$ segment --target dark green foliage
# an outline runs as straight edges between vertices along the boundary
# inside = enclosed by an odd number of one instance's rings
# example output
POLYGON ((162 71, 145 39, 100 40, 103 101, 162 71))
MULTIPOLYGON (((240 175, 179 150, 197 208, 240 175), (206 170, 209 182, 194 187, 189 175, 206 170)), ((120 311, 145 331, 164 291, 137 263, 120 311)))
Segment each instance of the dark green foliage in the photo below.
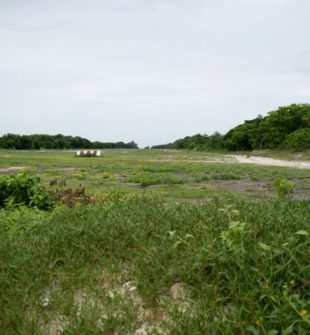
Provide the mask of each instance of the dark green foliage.
POLYGON ((151 148, 153 149, 179 149, 202 150, 210 150, 208 151, 216 150, 220 150, 224 148, 223 143, 223 136, 217 132, 210 136, 206 135, 197 134, 193 136, 188 136, 182 139, 179 139, 172 143, 164 145, 156 145, 151 148))
POLYGON ((137 144, 133 141, 128 143, 120 142, 113 143, 107 142, 92 142, 87 139, 76 136, 65 136, 60 134, 56 135, 47 135, 43 134, 25 135, 7 134, 0 137, 0 148, 9 149, 25 150, 54 149, 111 149, 120 148, 133 149, 138 148, 137 144))
POLYGON ((264 141, 264 119, 260 116, 253 120, 245 121, 244 124, 238 126, 229 131, 224 137, 224 143, 225 147, 229 150, 251 150, 255 148, 263 149, 262 148, 264 141))
POLYGON ((224 140, 225 147, 230 150, 242 150, 265 149, 286 148, 300 150, 310 148, 310 133, 309 129, 310 121, 310 104, 293 104, 289 106, 280 107, 275 111, 270 112, 266 117, 260 116, 253 120, 247 121, 243 124, 236 127, 231 130, 225 135, 224 140))
POLYGON ((301 151, 310 148, 310 127, 306 127, 308 128, 302 128, 295 131, 287 136, 286 144, 289 149, 292 149, 296 151, 301 151))
POLYGON ((207 135, 202 135, 198 134, 193 136, 188 136, 182 139, 180 139, 174 142, 176 150, 177 149, 194 149, 198 147, 201 147, 205 145, 207 141, 207 135))
POLYGON ((266 141, 269 148, 275 148, 283 145, 288 135, 296 131, 296 130, 310 126, 310 104, 294 104, 284 107, 280 107, 278 110, 270 112, 268 116, 265 118, 265 122, 267 130, 266 135, 266 141))
POLYGON ((0 205, 2 208, 5 204, 5 202, 12 201, 17 204, 23 204, 30 205, 30 200, 32 189, 39 183, 39 178, 35 176, 27 176, 24 174, 19 174, 15 176, 5 176, 1 177, 0 182, 0 205))
POLYGON ((154 149, 183 149, 208 150, 208 151, 225 149, 232 151, 248 151, 258 149, 268 149, 285 148, 297 150, 304 150, 310 148, 310 104, 293 104, 285 107, 280 107, 275 111, 270 112, 266 117, 260 115, 256 118, 252 120, 247 120, 242 124, 232 129, 223 136, 219 133, 215 133, 210 136, 198 134, 193 136, 188 136, 166 145, 153 146, 154 149))
MULTIPOLYGON (((175 147, 174 143, 167 143, 169 144, 164 144, 156 145, 152 146, 151 149, 175 149, 175 147)), ((148 148, 149 150, 149 147, 147 147, 148 148)))
POLYGON ((0 208, 6 206, 6 205, 13 206, 23 205, 31 207, 36 207, 39 209, 46 210, 52 208, 55 204, 56 198, 41 186, 39 184, 40 179, 36 176, 23 173, 13 176, 4 176, 0 178, 0 208))

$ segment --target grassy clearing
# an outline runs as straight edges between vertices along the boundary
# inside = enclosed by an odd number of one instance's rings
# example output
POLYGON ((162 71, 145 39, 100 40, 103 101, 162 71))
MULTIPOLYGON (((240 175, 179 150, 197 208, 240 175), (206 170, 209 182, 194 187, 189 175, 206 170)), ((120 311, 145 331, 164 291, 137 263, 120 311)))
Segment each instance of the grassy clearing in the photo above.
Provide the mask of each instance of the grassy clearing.
POLYGON ((310 199, 310 171, 292 168, 260 166, 232 163, 228 157, 222 154, 180 151, 148 150, 112 150, 105 152, 105 156, 101 158, 75 158, 73 152, 52 151, 42 152, 24 152, 0 151, 0 168, 15 167, 25 167, 29 171, 39 175, 44 185, 48 186, 51 180, 66 181, 67 187, 75 188, 82 184, 90 193, 102 194, 107 192, 111 189, 118 189, 128 192, 141 192, 149 194, 159 194, 170 200, 179 200, 185 194, 184 200, 196 198, 199 202, 213 195, 215 189, 221 192, 233 192, 246 197, 258 198, 273 197, 273 181, 278 178, 286 178, 294 183, 294 197, 298 199, 310 199))
POLYGON ((77 159, 69 152, 0 152, 1 167, 24 166, 31 172, 39 175, 43 184, 51 188, 74 188, 82 184, 90 195, 97 194, 104 196, 104 201, 87 205, 77 204, 72 208, 58 206, 50 212, 25 208, 0 210, 0 334, 181 334, 307 334, 310 329, 310 251, 310 208, 309 193, 310 171, 298 169, 219 163, 225 156, 212 154, 145 150, 141 151, 110 151, 102 158, 77 159), (49 186, 51 180, 58 180, 57 185, 49 186), (59 184, 61 180, 66 180, 66 187, 59 184), (278 196, 273 188, 277 185, 278 196))

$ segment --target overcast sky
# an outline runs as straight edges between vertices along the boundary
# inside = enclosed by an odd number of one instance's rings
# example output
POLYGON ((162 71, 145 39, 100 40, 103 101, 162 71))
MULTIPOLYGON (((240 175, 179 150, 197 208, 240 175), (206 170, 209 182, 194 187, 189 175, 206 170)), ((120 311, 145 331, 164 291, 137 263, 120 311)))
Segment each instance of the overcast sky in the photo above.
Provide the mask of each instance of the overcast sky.
POLYGON ((0 0, 0 134, 11 133, 29 134, 38 133, 77 135, 99 141, 136 141, 141 146, 170 142, 181 137, 198 133, 224 132, 248 119, 291 103, 310 102, 310 0, 28 0, 0 0))

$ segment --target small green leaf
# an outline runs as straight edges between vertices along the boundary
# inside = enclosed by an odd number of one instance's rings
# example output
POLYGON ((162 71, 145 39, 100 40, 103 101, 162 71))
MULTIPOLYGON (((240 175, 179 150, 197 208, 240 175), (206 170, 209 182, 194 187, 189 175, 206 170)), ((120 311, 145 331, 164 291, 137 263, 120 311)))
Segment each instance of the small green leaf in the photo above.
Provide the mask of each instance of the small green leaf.
POLYGON ((277 335, 278 333, 278 331, 274 329, 269 331, 268 331, 267 335, 277 335))
POLYGON ((299 230, 301 231, 298 231, 294 234, 299 235, 309 236, 309 233, 308 232, 304 230, 299 230))
POLYGON ((240 226, 241 225, 240 221, 231 221, 230 224, 229 228, 232 229, 233 229, 240 226))
POLYGON ((261 248, 266 251, 271 251, 271 247, 266 244, 262 242, 260 242, 258 243, 261 248))
POLYGON ((173 250, 177 250, 176 249, 178 246, 179 245, 183 242, 182 241, 178 241, 175 243, 174 244, 172 248, 173 250))
POLYGON ((238 215, 240 214, 238 210, 232 210, 232 214, 236 216, 240 216, 238 215))
POLYGON ((168 231, 168 234, 170 238, 173 238, 175 236, 176 232, 177 231, 168 231))
POLYGON ((293 333, 294 329, 294 325, 290 325, 290 326, 283 331, 282 330, 282 335, 288 335, 293 333))
POLYGON ((227 240, 229 236, 229 231, 222 231, 220 236, 222 236, 220 237, 224 240, 227 240))

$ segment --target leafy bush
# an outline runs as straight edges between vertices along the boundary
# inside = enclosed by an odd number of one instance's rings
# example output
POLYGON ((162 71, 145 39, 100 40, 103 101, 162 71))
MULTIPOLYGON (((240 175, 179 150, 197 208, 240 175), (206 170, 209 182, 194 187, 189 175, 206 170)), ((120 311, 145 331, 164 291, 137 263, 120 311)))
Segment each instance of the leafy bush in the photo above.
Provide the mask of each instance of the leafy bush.
POLYGON ((310 104, 290 104, 292 105, 280 107, 277 110, 269 112, 267 116, 258 115, 255 119, 250 120, 246 120, 241 124, 233 128, 224 135, 216 133, 210 136, 198 134, 184 137, 166 145, 153 146, 152 148, 181 149, 216 151, 221 150, 238 151, 259 149, 290 148, 296 150, 302 150, 310 148, 310 104))
POLYGON ((44 188, 42 186, 36 185, 37 186, 33 187, 31 191, 32 193, 30 196, 30 205, 39 209, 46 210, 53 208, 57 200, 57 196, 52 193, 49 192, 44 188))
POLYGON ((3 207, 6 202, 10 201, 16 203, 16 204, 21 203, 30 204, 30 191, 34 186, 38 184, 39 180, 36 176, 27 176, 24 174, 19 174, 15 176, 1 177, 0 182, 0 206, 3 207))
POLYGON ((40 209, 46 210, 52 208, 55 203, 56 198, 43 187, 39 185, 40 179, 38 176, 22 173, 16 175, 6 176, 0 177, 0 207, 4 207, 7 205, 13 206, 24 205, 31 207, 36 207, 40 209))
POLYGON ((310 148, 310 127, 306 128, 299 129, 292 133, 287 137, 287 147, 290 149, 296 150, 297 151, 301 151, 310 148))
POLYGON ((239 217, 239 211, 231 208, 231 206, 225 206, 225 208, 223 208, 219 209, 219 210, 227 215, 229 222, 229 227, 224 230, 222 230, 221 234, 221 238, 230 251, 243 251, 244 253, 244 245, 243 241, 245 234, 244 229, 245 231, 246 222, 242 222, 239 220, 234 219, 239 217))

